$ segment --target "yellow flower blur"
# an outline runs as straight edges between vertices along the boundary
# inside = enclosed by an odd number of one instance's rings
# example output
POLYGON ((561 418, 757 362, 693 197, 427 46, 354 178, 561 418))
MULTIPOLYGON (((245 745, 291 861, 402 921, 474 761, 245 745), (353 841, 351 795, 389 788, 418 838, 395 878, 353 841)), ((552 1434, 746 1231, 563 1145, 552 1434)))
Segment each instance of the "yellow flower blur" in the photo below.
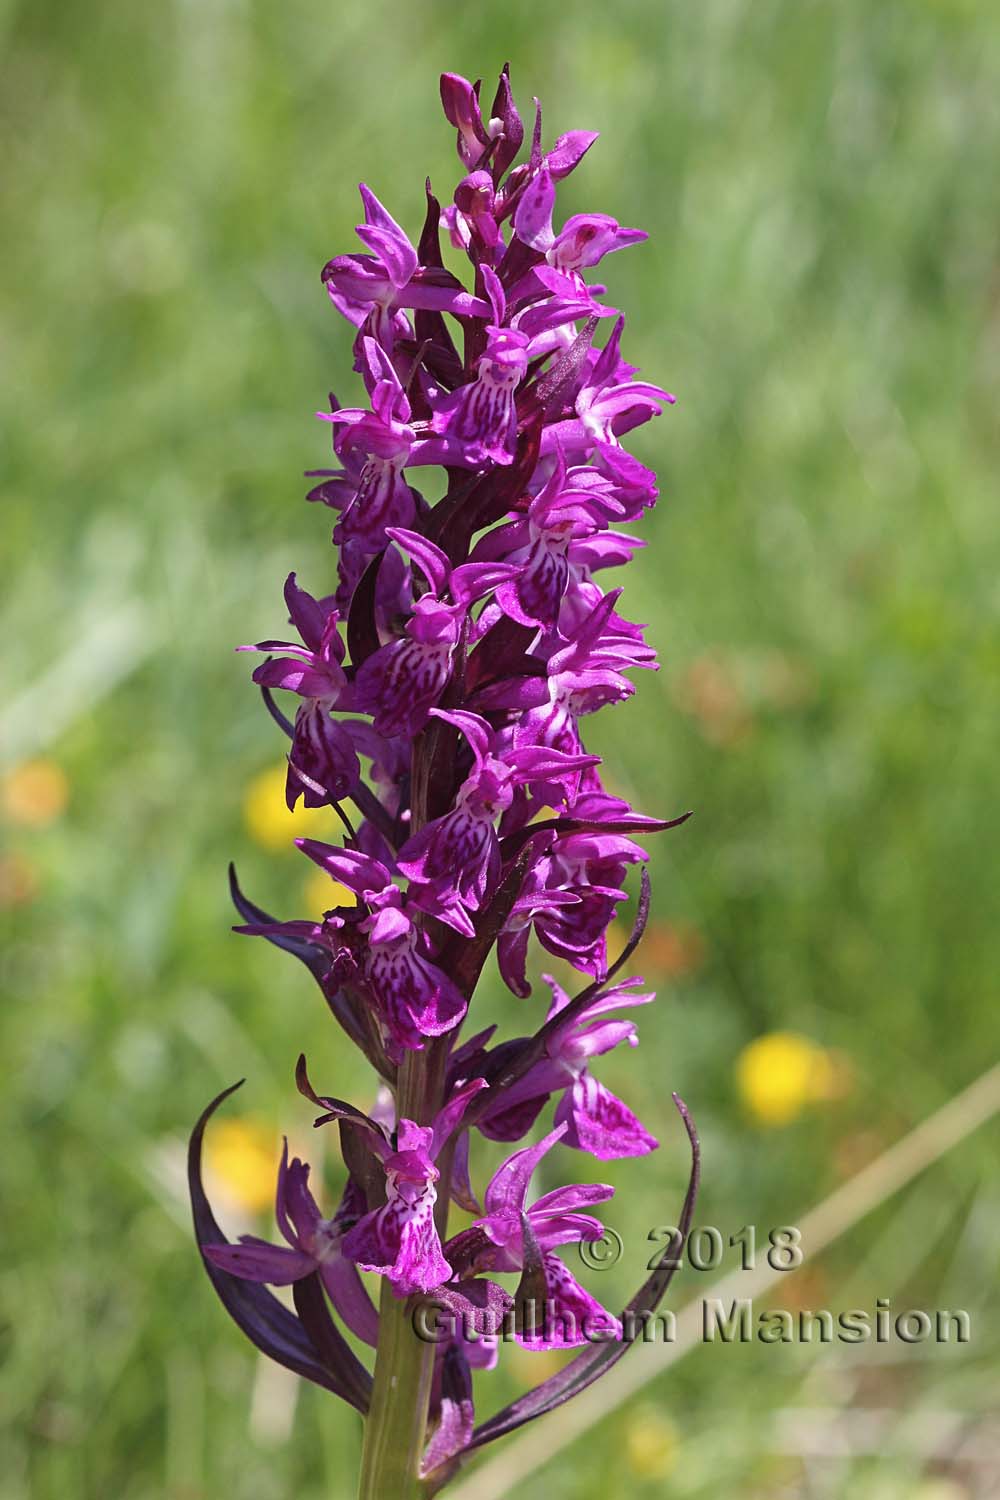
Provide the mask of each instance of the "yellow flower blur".
POLYGON ((677 1430, 669 1418, 649 1404, 640 1407, 628 1421, 625 1437, 625 1452, 627 1467, 636 1477, 644 1479, 664 1479, 676 1465, 679 1441, 677 1430))
POLYGON ((44 827, 58 819, 65 810, 69 796, 68 780, 62 769, 51 760, 35 759, 23 763, 6 774, 0 784, 0 799, 6 817, 13 823, 30 827, 44 827))
POLYGON ((276 766, 260 773, 249 784, 244 800, 244 820, 250 835, 264 848, 275 851, 291 847, 293 838, 330 836, 333 832, 332 815, 329 808, 308 809, 299 801, 294 812, 289 812, 285 802, 286 767, 276 766))
POLYGON ((776 1126, 790 1123, 810 1104, 835 1097, 841 1090, 844 1074, 843 1066, 827 1050, 805 1037, 794 1033, 778 1031, 757 1038, 743 1049, 736 1061, 736 1080, 739 1093, 748 1113, 761 1125, 776 1126))
POLYGON ((341 883, 333 880, 322 870, 317 867, 307 878, 304 884, 303 892, 309 916, 318 919, 326 912, 336 907, 351 906, 358 904, 354 893, 341 883))
POLYGON ((233 1200, 247 1212, 259 1212, 270 1204, 275 1193, 278 1159, 277 1137, 273 1128, 258 1120, 243 1118, 230 1120, 220 1119, 207 1135, 205 1148, 207 1165, 218 1177, 233 1200))

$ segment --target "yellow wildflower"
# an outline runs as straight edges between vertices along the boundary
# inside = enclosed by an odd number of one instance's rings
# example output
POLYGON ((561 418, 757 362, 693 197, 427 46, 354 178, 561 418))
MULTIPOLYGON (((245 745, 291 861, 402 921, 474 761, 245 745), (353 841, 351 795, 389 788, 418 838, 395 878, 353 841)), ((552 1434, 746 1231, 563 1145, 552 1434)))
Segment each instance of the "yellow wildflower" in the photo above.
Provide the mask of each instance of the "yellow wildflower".
POLYGON ((270 1204, 274 1196, 278 1159, 278 1145, 275 1130, 260 1120, 245 1117, 229 1120, 219 1119, 207 1134, 205 1152, 208 1167, 220 1180, 225 1190, 238 1206, 248 1212, 260 1212, 270 1204))
POLYGON ((290 848, 295 837, 320 837, 333 834, 332 814, 329 808, 308 809, 299 801, 294 812, 289 812, 285 802, 286 767, 276 766, 260 773, 249 784, 244 800, 244 819, 251 836, 266 849, 275 851, 290 848))
POLYGON ((736 1082, 743 1103, 753 1118, 762 1125, 775 1126, 790 1123, 810 1104, 836 1097, 843 1089, 845 1078, 844 1065, 836 1056, 806 1037, 790 1032, 777 1031, 757 1038, 743 1049, 736 1062, 736 1082))

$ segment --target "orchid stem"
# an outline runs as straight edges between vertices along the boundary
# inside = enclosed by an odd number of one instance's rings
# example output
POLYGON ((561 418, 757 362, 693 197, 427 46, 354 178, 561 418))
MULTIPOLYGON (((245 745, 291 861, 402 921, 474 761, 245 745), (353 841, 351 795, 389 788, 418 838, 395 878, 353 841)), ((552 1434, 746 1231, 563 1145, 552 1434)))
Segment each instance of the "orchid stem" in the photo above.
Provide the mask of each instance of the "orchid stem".
MULTIPOLYGON (((366 1421, 358 1500, 415 1500, 421 1493, 420 1466, 424 1448, 435 1353, 434 1343, 418 1338, 413 1325, 414 1298, 399 1299, 393 1293, 390 1281, 384 1278, 381 1291, 379 1329, 371 1404, 366 1421)), ((440 1104, 444 1050, 431 1044, 425 1051, 408 1053, 400 1069, 397 1105, 399 1115, 423 1123, 432 1119, 440 1104)), ((449 1174, 443 1173, 438 1183, 439 1205, 448 1199, 449 1174)))
POLYGON ((421 1493, 419 1471, 423 1450, 433 1368, 434 1344, 418 1339, 412 1324, 412 1299, 397 1299, 387 1279, 383 1281, 380 1306, 380 1327, 371 1404, 366 1422, 358 1500, 415 1500, 421 1493))

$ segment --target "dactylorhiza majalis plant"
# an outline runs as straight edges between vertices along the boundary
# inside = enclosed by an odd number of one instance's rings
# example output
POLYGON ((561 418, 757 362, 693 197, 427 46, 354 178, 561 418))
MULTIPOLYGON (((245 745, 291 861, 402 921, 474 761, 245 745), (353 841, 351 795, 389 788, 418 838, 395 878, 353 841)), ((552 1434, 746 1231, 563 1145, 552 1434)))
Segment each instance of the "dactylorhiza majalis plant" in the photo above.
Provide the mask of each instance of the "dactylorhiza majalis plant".
MULTIPOLYGON (((573 1276, 556 1248, 602 1237, 593 1209, 614 1192, 604 1184, 558 1186, 532 1201, 529 1181, 542 1158, 576 1150, 603 1161, 652 1152, 657 1139, 599 1079, 601 1055, 637 1040, 635 1023, 618 1014, 653 1000, 638 978, 620 979, 644 927, 650 896, 644 870, 632 940, 610 965, 605 940, 631 868, 647 859, 638 839, 676 824, 641 814, 607 790, 581 736, 585 717, 632 694, 631 670, 656 667, 654 652, 598 580, 644 545, 626 531, 656 500, 655 476, 622 446, 624 437, 674 399, 623 360, 622 320, 586 274, 606 256, 646 238, 599 212, 554 220, 556 185, 580 165, 596 135, 572 130, 544 149, 539 108, 523 163, 523 131, 505 68, 488 115, 476 84, 445 73, 440 94, 465 174, 444 211, 426 183, 426 218, 416 245, 364 184, 363 253, 335 256, 321 273, 331 303, 354 329, 354 361, 368 404, 325 411, 337 467, 317 472, 309 498, 335 512, 336 591, 314 598, 290 575, 283 590, 294 639, 242 648, 267 655, 252 676, 288 741, 287 805, 330 806, 343 842, 298 841, 303 854, 331 876, 331 908, 320 921, 273 919, 231 884, 242 927, 298 957, 312 973, 335 1019, 374 1071, 372 1112, 317 1092, 300 1058, 296 1084, 319 1111, 316 1125, 338 1128, 348 1185, 331 1218, 311 1194, 308 1165, 284 1152, 277 1174, 276 1215, 282 1243, 225 1240, 204 1194, 200 1166, 203 1131, 230 1088, 202 1114, 190 1143, 190 1177, 196 1232, 207 1272, 228 1312, 262 1352, 350 1403, 365 1419, 361 1496, 433 1495, 478 1448, 568 1400, 610 1369, 629 1347, 629 1329, 663 1297, 673 1261, 654 1271, 620 1316, 607 1312, 573 1276), (581 1347, 570 1363, 477 1427, 470 1370, 492 1368, 505 1336, 530 1349, 581 1347), (492 950, 504 983, 525 1003, 527 1035, 498 1041, 488 1015, 475 1014, 474 988, 492 950), (552 1103, 550 1127, 537 1143, 516 1148, 477 1199, 470 1178, 470 1134, 518 1144, 552 1103), (573 998, 551 978, 547 1012, 532 1008, 525 961, 533 939, 586 978, 573 998), (441 230, 472 265, 471 291, 443 265, 441 230), (414 486, 418 469, 439 471, 435 504, 414 486), (450 1200, 475 1219, 448 1238, 450 1200), (359 1271, 382 1278, 378 1310, 359 1271), (275 690, 292 696, 294 719, 276 703, 275 690), (290 1287, 294 1312, 266 1286, 290 1287), (373 1374, 354 1349, 375 1348, 373 1374)), ((697 1135, 680 1100, 693 1166, 679 1229, 686 1234, 698 1181, 697 1135)))

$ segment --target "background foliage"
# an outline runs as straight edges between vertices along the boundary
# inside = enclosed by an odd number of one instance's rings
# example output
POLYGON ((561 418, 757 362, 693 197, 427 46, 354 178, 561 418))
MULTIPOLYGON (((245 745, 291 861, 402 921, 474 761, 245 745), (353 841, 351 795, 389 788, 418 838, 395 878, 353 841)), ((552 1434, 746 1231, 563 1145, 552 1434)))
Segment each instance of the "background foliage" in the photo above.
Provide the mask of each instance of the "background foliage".
MULTIPOLYGON (((367 1096, 305 973, 263 947, 230 936, 224 863, 235 855, 247 889, 285 916, 323 905, 275 807, 281 746, 229 646, 276 632, 288 568, 318 593, 329 587, 328 517, 302 505, 301 470, 324 463, 328 434, 310 412, 350 386, 348 332, 325 302, 318 268, 351 244, 362 175, 411 228, 419 227, 425 170, 443 192, 458 172, 435 92, 441 67, 488 77, 510 56, 518 100, 543 97, 549 131, 595 126, 604 137, 562 197, 568 211, 595 206, 651 230, 651 243, 607 263, 613 301, 631 315, 630 356, 681 397, 639 449, 663 478, 628 613, 648 620, 665 665, 596 735, 622 787, 646 810, 697 817, 652 847, 656 921, 640 960, 661 991, 636 1054, 604 1065, 665 1142, 651 1163, 611 1163, 623 1262, 589 1282, 609 1302, 640 1280, 648 1229, 676 1213, 686 1163, 668 1089, 687 1098, 705 1137, 704 1224, 785 1224, 973 1078, 997 1055, 1000 942, 989 886, 997 841, 997 379, 1000 367, 996 194, 1000 21, 976 0, 731 0, 425 7, 246 0, 7 0, 0 6, 3 419, 3 767, 0 865, 3 1245, 0 1286, 3 1500, 347 1497, 359 1447, 353 1418, 320 1393, 269 1380, 213 1299, 191 1246, 178 1168, 188 1124, 219 1087, 248 1075, 214 1151, 215 1178, 234 1230, 260 1212, 279 1130, 308 1135, 289 1075, 301 1046, 327 1089, 367 1096), (776 1030, 808 1038, 815 1070, 793 1048, 740 1054, 776 1030)), ((905 1434, 950 1412, 976 1425, 996 1403, 997 1128, 945 1161, 780 1290, 779 1305, 967 1307, 975 1334, 968 1348, 702 1349, 523 1488, 524 1500, 606 1495, 944 1497, 996 1493, 1000 1463, 928 1457, 905 1434), (877 1450, 819 1464, 789 1434, 789 1406, 849 1438, 861 1406, 889 1413, 877 1450)), ((511 1029, 530 1016, 491 982, 478 1013, 500 1006, 511 1029)), ((509 1396, 538 1371, 514 1353, 499 1384, 509 1396)), ((688 1270, 676 1297, 706 1289, 688 1270)))

